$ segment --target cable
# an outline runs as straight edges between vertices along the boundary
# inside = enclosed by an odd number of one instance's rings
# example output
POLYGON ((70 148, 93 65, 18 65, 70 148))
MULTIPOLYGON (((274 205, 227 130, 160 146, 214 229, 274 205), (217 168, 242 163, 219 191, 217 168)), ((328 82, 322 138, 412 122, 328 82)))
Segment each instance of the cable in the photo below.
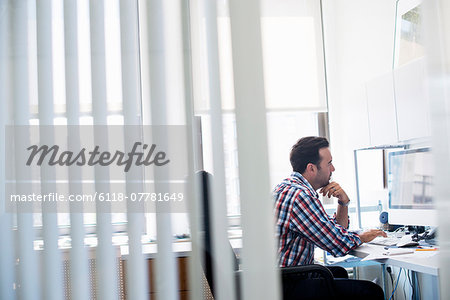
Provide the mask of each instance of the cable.
POLYGON ((420 289, 419 279, 417 275, 417 271, 415 274, 414 272, 415 276, 415 279, 417 280, 415 280, 417 284, 418 290, 418 292, 419 298, 421 294, 420 289))
POLYGON ((403 282, 403 287, 402 289, 404 297, 405 300, 407 299, 405 286, 407 281, 406 278, 406 272, 407 272, 405 269, 405 280, 403 282))
POLYGON ((400 268, 399 274, 398 275, 396 284, 394 289, 392 293, 390 298, 388 299, 390 300, 392 299, 393 300, 394 294, 398 286, 400 275, 403 269, 404 268, 400 268))
MULTIPOLYGON (((390 275, 391 283, 391 287, 393 290, 394 286, 394 281, 392 273, 392 270, 390 266, 389 265, 386 269, 389 275, 390 275)), ((394 297, 392 297, 392 300, 394 300, 394 297)))
POLYGON ((410 277, 410 272, 408 269, 407 275, 409 284, 410 284, 412 292, 412 299, 414 299, 415 291, 414 287, 413 286, 412 281, 410 277))
POLYGON ((392 270, 390 266, 388 266, 387 265, 386 270, 390 276, 391 282, 391 287, 393 290, 394 286, 394 282, 392 274, 392 270))
POLYGON ((407 226, 402 226, 404 227, 400 227, 395 230, 394 233, 403 232, 405 232, 407 228, 405 227, 407 226))

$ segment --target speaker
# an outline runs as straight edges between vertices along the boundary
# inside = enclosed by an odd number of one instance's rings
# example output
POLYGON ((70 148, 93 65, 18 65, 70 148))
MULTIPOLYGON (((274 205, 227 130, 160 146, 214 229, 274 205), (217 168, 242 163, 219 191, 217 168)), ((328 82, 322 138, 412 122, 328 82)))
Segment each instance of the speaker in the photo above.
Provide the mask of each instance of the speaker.
POLYGON ((381 224, 388 224, 388 212, 384 211, 382 212, 381 213, 379 217, 379 220, 381 224))

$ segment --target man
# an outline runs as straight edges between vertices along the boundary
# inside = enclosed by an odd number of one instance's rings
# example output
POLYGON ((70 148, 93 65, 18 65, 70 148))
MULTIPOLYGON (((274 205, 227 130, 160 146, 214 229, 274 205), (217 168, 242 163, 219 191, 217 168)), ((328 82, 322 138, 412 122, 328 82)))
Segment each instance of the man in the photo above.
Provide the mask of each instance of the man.
POLYGON ((281 267, 310 264, 314 263, 314 250, 315 246, 327 251, 334 256, 344 256, 351 250, 366 242, 373 240, 376 236, 387 236, 382 230, 369 230, 358 235, 347 230, 349 223, 348 212, 349 198, 337 182, 330 182, 331 174, 335 169, 332 163, 332 158, 329 148, 329 142, 323 137, 306 137, 299 140, 293 147, 290 154, 290 161, 293 168, 293 173, 275 188, 275 212, 277 224, 279 263, 281 267), (319 199, 318 191, 325 196, 332 196, 338 198, 338 204, 337 211, 333 217, 327 215, 319 199))

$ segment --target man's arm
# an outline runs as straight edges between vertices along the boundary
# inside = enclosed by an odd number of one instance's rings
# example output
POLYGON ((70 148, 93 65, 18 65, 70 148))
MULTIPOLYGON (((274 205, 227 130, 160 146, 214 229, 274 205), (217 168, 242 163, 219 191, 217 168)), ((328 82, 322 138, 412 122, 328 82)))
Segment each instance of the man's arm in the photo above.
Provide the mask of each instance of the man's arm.
POLYGON ((332 196, 338 198, 338 206, 335 219, 337 223, 345 228, 348 228, 348 205, 350 201, 345 191, 341 188, 339 184, 335 182, 331 182, 326 186, 319 191, 322 195, 330 197, 332 196))
POLYGON ((362 243, 359 236, 344 229, 343 226, 337 226, 336 221, 329 218, 319 200, 307 191, 296 194, 297 199, 293 202, 292 209, 290 216, 290 222, 291 228, 313 243, 320 248, 332 253, 333 256, 343 256, 349 251, 362 243))
POLYGON ((384 231, 377 229, 371 229, 369 230, 359 234, 361 241, 364 243, 370 242, 378 236, 388 237, 387 236, 387 235, 384 231))
POLYGON ((336 215, 336 222, 345 228, 348 229, 349 225, 348 210, 348 206, 343 206, 338 204, 336 215))
MULTIPOLYGON (((339 198, 338 206, 335 218, 337 223, 344 227, 344 228, 348 228, 348 205, 350 201, 347 195, 343 189, 336 182, 332 182, 321 189, 320 193, 329 197, 333 196, 339 198)), ((365 243, 369 242, 375 238, 375 237, 380 236, 387 237, 386 233, 381 230, 376 229, 372 229, 367 231, 360 234, 359 235, 362 242, 365 243)))

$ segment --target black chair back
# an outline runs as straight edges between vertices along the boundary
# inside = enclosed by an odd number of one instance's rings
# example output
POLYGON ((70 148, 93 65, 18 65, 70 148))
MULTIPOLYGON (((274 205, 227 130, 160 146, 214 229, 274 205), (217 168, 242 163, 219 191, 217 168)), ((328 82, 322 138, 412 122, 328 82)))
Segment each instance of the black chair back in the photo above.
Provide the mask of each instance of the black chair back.
MULTIPOLYGON (((211 174, 207 172, 202 170, 197 173, 200 178, 202 189, 202 202, 203 210, 202 222, 204 233, 203 232, 204 242, 204 256, 203 267, 205 274, 207 280, 211 291, 213 296, 215 295, 215 286, 214 282, 212 242, 211 235, 212 237, 212 230, 210 224, 211 224, 209 199, 211 198, 211 194, 210 186, 212 178, 211 174)), ((239 270, 239 266, 238 261, 234 252, 230 244, 228 244, 230 254, 233 258, 233 267, 236 272, 239 270)), ((239 273, 235 273, 236 275, 236 281, 237 299, 240 299, 240 282, 238 276, 239 273)))

